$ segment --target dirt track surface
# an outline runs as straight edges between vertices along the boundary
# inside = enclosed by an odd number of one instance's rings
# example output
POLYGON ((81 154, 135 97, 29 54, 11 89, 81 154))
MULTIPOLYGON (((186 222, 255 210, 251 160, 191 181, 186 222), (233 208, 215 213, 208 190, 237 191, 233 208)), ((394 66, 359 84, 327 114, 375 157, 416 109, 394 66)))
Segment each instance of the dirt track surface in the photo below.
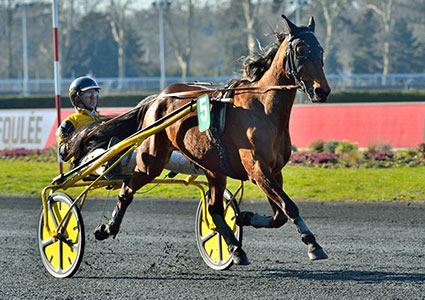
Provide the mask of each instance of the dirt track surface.
MULTIPOLYGON (((115 240, 95 241, 92 233, 101 217, 105 201, 88 199, 82 213, 86 229, 86 244, 84 258, 79 270, 71 279, 56 279, 51 277, 43 267, 38 251, 36 230, 42 200, 34 197, 30 198, 0 196, 0 299, 425 299, 425 204, 376 204, 318 203, 304 202, 298 203, 301 214, 329 256, 325 261, 310 262, 306 253, 306 247, 295 232, 295 226, 289 223, 278 229, 264 229, 244 228, 244 248, 252 262, 250 266, 232 266, 228 271, 215 271, 208 268, 199 256, 194 233, 194 226, 197 201, 181 199, 172 200, 160 199, 135 200, 128 211, 120 233, 115 240)), ((245 200, 241 209, 267 214, 271 211, 266 202, 245 200)), ((109 215, 115 204, 115 199, 108 200, 106 210, 109 215)))

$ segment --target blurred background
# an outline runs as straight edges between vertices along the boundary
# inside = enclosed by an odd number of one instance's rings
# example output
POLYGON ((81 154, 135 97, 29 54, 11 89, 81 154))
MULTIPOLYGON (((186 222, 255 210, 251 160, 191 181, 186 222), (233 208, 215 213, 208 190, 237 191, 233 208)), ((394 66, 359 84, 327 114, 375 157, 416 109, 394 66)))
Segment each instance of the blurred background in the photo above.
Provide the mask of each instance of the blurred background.
MULTIPOLYGON (((158 92, 161 87, 175 82, 208 81, 223 83, 232 78, 240 76, 240 59, 256 49, 276 41, 274 32, 282 32, 282 20, 280 15, 284 14, 298 25, 306 25, 312 15, 316 22, 316 35, 325 50, 325 70, 333 91, 370 90, 425 90, 425 0, 201 0, 138 0, 60 0, 58 4, 60 73, 62 94, 66 94, 70 82, 76 77, 89 74, 96 78, 103 87, 102 94, 134 94, 158 92)), ((53 39, 52 28, 52 1, 0 0, 0 95, 54 95, 53 39)))

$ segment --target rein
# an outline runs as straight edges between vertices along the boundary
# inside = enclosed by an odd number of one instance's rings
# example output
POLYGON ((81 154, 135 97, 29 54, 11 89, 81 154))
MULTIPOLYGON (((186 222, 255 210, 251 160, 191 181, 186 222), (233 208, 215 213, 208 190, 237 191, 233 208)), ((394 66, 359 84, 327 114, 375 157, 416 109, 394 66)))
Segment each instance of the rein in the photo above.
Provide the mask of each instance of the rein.
POLYGON ((139 107, 136 106, 130 110, 115 117, 109 120, 102 123, 97 127, 90 131, 84 138, 84 140, 86 140, 93 136, 95 132, 96 133, 99 130, 110 124, 123 117, 138 109, 139 107))
POLYGON ((211 89, 195 90, 178 92, 165 94, 163 95, 159 95, 158 98, 170 97, 183 99, 188 98, 193 98, 197 94, 201 93, 205 93, 209 94, 218 92, 237 91, 256 91, 259 93, 266 93, 272 90, 288 90, 295 89, 299 88, 299 85, 276 85, 272 86, 268 86, 246 87, 223 88, 219 89, 211 89))
MULTIPOLYGON (((276 85, 272 86, 268 86, 246 87, 238 87, 230 88, 212 89, 194 90, 178 92, 157 95, 156 99, 169 97, 181 99, 193 98, 200 94, 209 94, 221 92, 232 91, 251 91, 261 93, 263 94, 273 90, 289 90, 296 89, 300 87, 299 85, 276 85)), ((108 125, 140 108, 136 106, 136 107, 109 120, 100 124, 100 125, 89 132, 83 140, 86 140, 93 136, 96 132, 108 125)))

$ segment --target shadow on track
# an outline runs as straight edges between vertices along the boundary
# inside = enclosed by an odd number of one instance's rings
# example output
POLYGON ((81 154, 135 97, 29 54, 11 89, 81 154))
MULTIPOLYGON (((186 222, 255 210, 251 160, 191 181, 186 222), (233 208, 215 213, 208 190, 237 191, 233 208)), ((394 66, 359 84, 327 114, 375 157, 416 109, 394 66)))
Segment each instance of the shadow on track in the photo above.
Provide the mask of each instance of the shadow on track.
POLYGON ((305 279, 341 281, 354 281, 367 283, 386 282, 390 281, 399 282, 425 282, 425 273, 406 273, 390 272, 368 271, 340 270, 330 271, 332 270, 320 271, 291 270, 271 269, 265 269, 262 277, 277 278, 283 278, 294 277, 300 279, 305 279))

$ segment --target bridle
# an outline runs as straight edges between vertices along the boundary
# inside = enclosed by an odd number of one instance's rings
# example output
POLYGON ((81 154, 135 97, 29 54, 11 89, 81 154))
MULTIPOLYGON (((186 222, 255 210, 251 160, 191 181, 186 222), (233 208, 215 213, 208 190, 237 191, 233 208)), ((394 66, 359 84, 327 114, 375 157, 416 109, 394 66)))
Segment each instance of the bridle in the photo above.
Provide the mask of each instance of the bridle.
POLYGON ((285 69, 288 75, 295 81, 296 85, 300 87, 307 93, 307 89, 304 82, 298 79, 298 75, 301 69, 308 63, 315 60, 320 60, 323 67, 323 49, 312 31, 306 30, 290 36, 287 45, 286 52, 285 69), (307 50, 305 54, 299 57, 296 52, 297 46, 303 44, 306 46, 307 50))

